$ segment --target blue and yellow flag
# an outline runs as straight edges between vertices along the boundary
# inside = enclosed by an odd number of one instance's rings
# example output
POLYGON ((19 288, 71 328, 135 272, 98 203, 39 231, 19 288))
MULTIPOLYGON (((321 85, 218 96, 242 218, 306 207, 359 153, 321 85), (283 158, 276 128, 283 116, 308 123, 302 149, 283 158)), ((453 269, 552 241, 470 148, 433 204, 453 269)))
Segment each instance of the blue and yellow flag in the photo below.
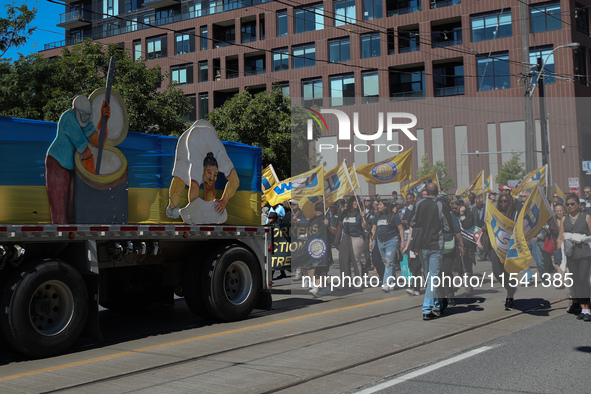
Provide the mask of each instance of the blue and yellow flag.
POLYGON ((278 183, 265 192, 268 203, 273 206, 293 198, 301 198, 322 196, 324 192, 324 177, 322 166, 319 166, 314 169, 287 179, 278 183))
POLYGON ((557 194, 559 199, 560 203, 564 205, 566 202, 566 196, 562 190, 555 184, 554 187, 554 193, 557 194))
POLYGON ((485 181, 484 180, 484 185, 483 189, 482 194, 490 193, 493 189, 493 186, 492 175, 489 175, 485 181))
POLYGON ((356 172, 364 177, 368 183, 377 184, 383 184, 396 182, 400 182, 411 179, 412 175, 412 149, 411 149, 391 158, 377 163, 370 163, 358 168, 356 172))
POLYGON ((477 195, 482 194, 484 189, 483 178, 483 169, 477 176, 471 184, 460 194, 460 198, 464 198, 470 193, 468 192, 473 192, 477 195))
POLYGON ((546 168, 547 166, 545 165, 525 175, 510 193, 516 197, 520 192, 527 190, 533 189, 538 183, 543 187, 547 187, 546 168))
POLYGON ((486 219, 487 233, 489 237, 492 248, 502 262, 504 263, 509 247, 510 240, 512 236, 515 225, 515 222, 511 220, 504 215, 487 199, 486 214, 486 219))
POLYGON ((353 188, 347 176, 347 172, 348 170, 343 160, 343 163, 339 164, 324 174, 325 202, 327 206, 342 198, 353 191, 353 188))
POLYGON ((413 182, 401 188, 401 192, 406 198, 407 194, 412 193, 415 195, 419 194, 429 183, 434 183, 439 186, 437 175, 437 173, 432 173, 413 182))
POLYGON ((273 186, 279 182, 273 167, 271 164, 262 170, 261 186, 262 194, 261 201, 261 205, 264 206, 267 202, 265 195, 265 192, 269 190, 273 186))
POLYGON ((509 273, 517 273, 529 267, 532 256, 528 246, 531 240, 539 233, 543 226, 547 224, 552 215, 552 210, 548 201, 540 185, 536 185, 526 201, 519 214, 513 233, 509 242, 509 247, 506 254, 506 259, 504 263, 505 270, 509 273))

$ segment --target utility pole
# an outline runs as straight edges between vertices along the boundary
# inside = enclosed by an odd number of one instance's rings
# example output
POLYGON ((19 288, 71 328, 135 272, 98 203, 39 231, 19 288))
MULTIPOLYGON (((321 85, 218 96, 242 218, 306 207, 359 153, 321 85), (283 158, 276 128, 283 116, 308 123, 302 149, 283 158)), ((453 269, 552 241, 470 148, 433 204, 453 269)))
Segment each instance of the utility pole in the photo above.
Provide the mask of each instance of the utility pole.
MULTIPOLYGON (((549 138, 547 126, 547 119, 545 105, 545 94, 544 75, 541 71, 543 66, 542 58, 538 57, 537 61, 539 74, 538 77, 538 87, 539 101, 540 121, 541 137, 542 159, 542 165, 548 165, 548 170, 550 169, 549 160, 550 162, 549 153, 549 138)), ((550 171, 545 175, 549 177, 550 171)), ((549 178, 548 179, 548 184, 551 184, 549 178)))
POLYGON ((534 140, 534 127, 533 104, 533 100, 530 94, 532 78, 531 69, 529 62, 529 8, 527 2, 519 1, 520 24, 521 42, 522 64, 522 73, 524 80, 525 129, 525 156, 526 172, 529 173, 535 169, 534 140))

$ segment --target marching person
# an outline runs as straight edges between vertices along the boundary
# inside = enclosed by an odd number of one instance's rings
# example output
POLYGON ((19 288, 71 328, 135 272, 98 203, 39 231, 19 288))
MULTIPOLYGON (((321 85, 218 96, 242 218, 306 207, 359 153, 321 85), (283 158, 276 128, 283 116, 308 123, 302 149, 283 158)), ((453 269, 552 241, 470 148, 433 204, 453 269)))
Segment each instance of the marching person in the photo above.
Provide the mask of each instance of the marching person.
POLYGON ((589 236, 591 233, 591 216, 580 211, 580 207, 579 198, 574 194, 569 194, 566 199, 567 216, 562 218, 560 225, 557 248, 563 248, 563 252, 567 260, 567 267, 572 276, 574 297, 572 303, 580 305, 582 311, 576 318, 587 322, 591 322, 590 297, 591 288, 589 283, 591 263, 591 250, 588 243, 589 236))

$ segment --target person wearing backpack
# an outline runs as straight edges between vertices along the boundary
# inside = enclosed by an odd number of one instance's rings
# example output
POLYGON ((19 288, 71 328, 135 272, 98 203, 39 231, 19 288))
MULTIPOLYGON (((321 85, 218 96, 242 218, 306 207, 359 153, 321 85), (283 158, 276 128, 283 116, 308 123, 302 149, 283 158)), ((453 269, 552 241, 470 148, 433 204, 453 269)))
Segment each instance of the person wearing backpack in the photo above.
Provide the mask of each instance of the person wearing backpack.
MULTIPOLYGON (((404 248, 403 253, 412 250, 420 253, 426 278, 426 290, 422 310, 423 320, 431 320, 443 314, 445 307, 439 286, 441 281, 434 278, 440 278, 441 267, 444 250, 444 232, 452 232, 453 225, 448 205, 436 201, 439 187, 434 183, 430 183, 426 187, 427 196, 417 202, 414 209, 414 214, 410 222, 409 237, 410 241, 404 248)), ((462 245, 460 251, 464 249, 462 245)))

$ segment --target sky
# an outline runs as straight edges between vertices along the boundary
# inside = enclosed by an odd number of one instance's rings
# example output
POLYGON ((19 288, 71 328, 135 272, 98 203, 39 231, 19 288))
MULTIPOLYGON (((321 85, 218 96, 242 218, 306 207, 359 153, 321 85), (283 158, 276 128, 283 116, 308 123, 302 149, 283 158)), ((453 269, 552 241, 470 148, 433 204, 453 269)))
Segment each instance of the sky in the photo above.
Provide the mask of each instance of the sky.
POLYGON ((25 3, 31 8, 38 8, 35 19, 31 22, 31 27, 37 27, 36 31, 27 40, 25 44, 17 48, 12 48, 6 52, 2 58, 7 59, 11 58, 14 60, 18 59, 18 52, 26 56, 44 50, 44 44, 60 41, 65 39, 65 29, 56 26, 59 22, 60 14, 66 13, 65 6, 52 3, 46 0, 0 0, 1 7, 0 8, 0 17, 6 17, 6 10, 4 6, 14 1, 18 5, 25 3))

